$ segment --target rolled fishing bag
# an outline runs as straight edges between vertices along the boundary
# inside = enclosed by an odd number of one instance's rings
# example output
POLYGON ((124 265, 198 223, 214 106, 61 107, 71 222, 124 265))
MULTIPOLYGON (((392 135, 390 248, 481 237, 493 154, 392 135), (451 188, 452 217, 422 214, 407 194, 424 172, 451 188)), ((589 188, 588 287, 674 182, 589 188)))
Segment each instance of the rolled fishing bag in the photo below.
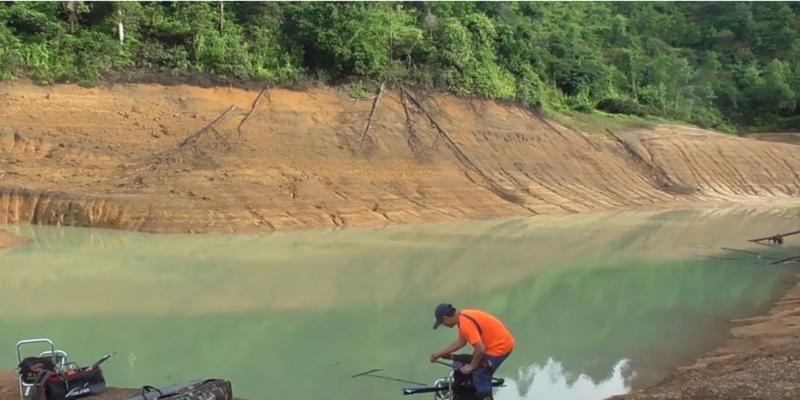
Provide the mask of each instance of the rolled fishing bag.
POLYGON ((106 389, 106 382, 101 368, 98 366, 67 371, 67 373, 52 375, 43 382, 46 400, 66 400, 77 399, 103 393, 106 389))
POLYGON ((102 370, 99 366, 73 369, 63 373, 58 373, 55 366, 50 358, 42 357, 29 357, 22 360, 19 365, 21 379, 23 383, 35 385, 30 393, 30 398, 34 400, 66 400, 77 399, 93 395, 101 394, 105 391, 106 385, 102 370))
POLYGON ((174 400, 233 400, 232 387, 230 381, 219 379, 207 379, 194 381, 184 384, 170 386, 160 389, 150 386, 145 386, 140 395, 127 400, 159 400, 163 399, 174 400))

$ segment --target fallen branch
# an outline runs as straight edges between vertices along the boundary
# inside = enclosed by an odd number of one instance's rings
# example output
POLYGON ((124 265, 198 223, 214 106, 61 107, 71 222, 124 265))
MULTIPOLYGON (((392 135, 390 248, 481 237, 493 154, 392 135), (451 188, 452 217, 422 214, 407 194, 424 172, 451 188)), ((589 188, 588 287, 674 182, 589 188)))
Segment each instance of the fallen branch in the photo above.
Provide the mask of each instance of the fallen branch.
MULTIPOLYGON (((218 142, 222 143, 225 148, 229 149, 232 147, 228 140, 223 136, 219 132, 215 127, 211 127, 210 130, 214 135, 218 142)), ((197 150, 195 149, 193 148, 193 150, 197 150)))
POLYGON ((236 108, 235 105, 231 105, 231 106, 210 123, 192 135, 186 138, 177 148, 181 149, 194 144, 196 142, 209 130, 214 129, 215 125, 221 122, 229 116, 230 112, 236 108))
MULTIPOLYGON (((180 152, 191 146, 193 155, 197 155, 197 150, 194 146, 204 135, 213 134, 215 139, 230 149, 230 145, 224 137, 216 130, 215 125, 228 118, 228 117, 236 107, 232 105, 222 113, 214 120, 193 134, 189 136, 175 148, 162 152, 155 156, 155 160, 149 163, 143 168, 151 172, 155 172, 159 171, 160 166, 170 161, 174 161, 180 152)), ((129 175, 124 176, 128 177, 129 175)))
MULTIPOLYGON (((560 136, 565 140, 570 140, 562 132, 554 127, 551 123, 534 111, 526 108, 525 107, 524 111, 535 119, 539 121, 545 125, 560 136)), ((582 135, 579 135, 592 146, 594 145, 587 138, 582 135)))
POLYGON ((237 133, 240 138, 241 136, 241 128, 243 125, 254 111, 259 102, 261 98, 265 95, 271 104, 271 99, 269 95, 269 87, 265 86, 257 96, 253 102, 251 108, 245 116, 240 122, 237 127, 237 133))
POLYGON ((773 265, 785 263, 791 261, 795 261, 800 262, 800 256, 791 256, 793 257, 789 257, 777 260, 771 263, 773 265))
POLYGON ((412 152, 416 156, 418 153, 418 148, 421 142, 414 129, 410 113, 408 109, 407 103, 405 99, 406 96, 404 91, 401 91, 400 96, 400 102, 403 107, 406 119, 406 125, 408 134, 407 138, 407 142, 412 152))
MULTIPOLYGON (((522 200, 514 194, 507 191, 501 187, 478 167, 459 147, 441 127, 430 114, 414 96, 403 87, 401 89, 405 94, 427 118, 431 124, 450 147, 456 157, 463 165, 477 174, 487 183, 488 189, 499 197, 509 202, 522 206, 522 200)), ((468 174, 467 178, 472 180, 468 174)))
POLYGON ((372 106, 364 132, 362 136, 361 141, 359 148, 360 153, 362 149, 370 128, 371 126, 372 118, 376 109, 378 103, 381 97, 384 93, 384 88, 385 82, 383 82, 378 90, 373 102, 372 106))
POLYGON ((730 261, 744 261, 744 259, 740 258, 730 258, 722 257, 707 255, 695 255, 698 257, 712 259, 730 261))
POLYGON ((770 259, 774 260, 775 258, 776 257, 764 256, 759 253, 752 251, 747 250, 737 249, 722 247, 722 250, 738 252, 754 255, 760 258, 770 259))
POLYGON ((800 234, 800 230, 796 231, 785 233, 781 234, 777 234, 770 236, 761 238, 753 239, 748 240, 757 243, 763 241, 767 241, 772 244, 782 245, 785 237, 800 234))

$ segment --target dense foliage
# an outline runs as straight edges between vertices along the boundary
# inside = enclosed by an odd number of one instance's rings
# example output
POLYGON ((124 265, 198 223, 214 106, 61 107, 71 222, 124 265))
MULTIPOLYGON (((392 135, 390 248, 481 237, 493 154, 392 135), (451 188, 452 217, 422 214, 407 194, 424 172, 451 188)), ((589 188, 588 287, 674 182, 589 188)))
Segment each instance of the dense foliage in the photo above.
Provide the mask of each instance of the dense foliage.
POLYGON ((800 3, 734 3, 728 2, 682 3, 626 2, 614 3, 484 3, 384 2, 366 3, 72 2, 9 3, 0 6, 0 79, 24 76, 45 83, 72 81, 90 85, 113 74, 128 71, 175 76, 208 76, 226 80, 263 82, 287 86, 310 81, 329 83, 360 81, 373 85, 386 80, 460 95, 512 100, 531 107, 546 107, 563 112, 600 110, 610 113, 657 116, 716 127, 734 126, 764 129, 800 128, 800 3), (123 26, 124 40, 120 40, 119 27, 123 26))

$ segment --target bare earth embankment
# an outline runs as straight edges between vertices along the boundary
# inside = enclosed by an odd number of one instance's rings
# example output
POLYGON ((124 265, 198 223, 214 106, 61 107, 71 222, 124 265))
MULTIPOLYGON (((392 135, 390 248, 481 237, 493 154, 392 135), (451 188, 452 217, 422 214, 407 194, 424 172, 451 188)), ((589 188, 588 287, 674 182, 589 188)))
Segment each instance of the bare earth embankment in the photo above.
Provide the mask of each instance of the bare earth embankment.
POLYGON ((515 215, 563 213, 730 202, 763 202, 792 201, 800 194, 800 155, 794 145, 737 138, 701 130, 668 126, 613 136, 584 135, 547 121, 523 109, 492 102, 389 92, 380 97, 367 130, 373 100, 355 101, 331 88, 299 92, 276 89, 263 93, 235 89, 145 85, 87 89, 66 85, 43 87, 20 84, 0 84, 0 222, 96 226, 159 232, 227 232, 318 227, 368 226, 515 215))
MULTIPOLYGON (((85 88, 69 85, 45 87, 16 83, 0 85, 0 223, 92 226, 155 232, 230 232, 385 225, 518 215, 563 214, 610 210, 745 204, 781 205, 800 201, 800 147, 768 136, 740 138, 692 128, 669 126, 589 136, 546 120, 526 109, 494 102, 389 90, 379 98, 356 101, 333 89, 248 91, 239 89, 144 85, 85 88)), ((627 397, 634 399, 690 398, 717 399, 763 398, 778 399, 800 398, 800 287, 793 288, 766 316, 737 322, 732 339, 691 369, 677 371, 657 387, 627 397)), ((16 391, 2 387, 3 400, 16 391)), ((0 249, 9 240, 0 237, 0 249)))

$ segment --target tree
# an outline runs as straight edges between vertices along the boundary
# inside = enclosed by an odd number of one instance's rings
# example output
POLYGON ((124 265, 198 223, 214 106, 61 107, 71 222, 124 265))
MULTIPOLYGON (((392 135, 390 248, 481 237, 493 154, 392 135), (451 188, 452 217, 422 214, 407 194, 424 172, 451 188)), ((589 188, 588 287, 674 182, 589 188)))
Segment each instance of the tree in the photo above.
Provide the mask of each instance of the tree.
POLYGON ((786 65, 778 59, 774 59, 767 64, 764 72, 764 76, 755 98, 761 103, 761 107, 765 112, 777 114, 788 111, 794 111, 796 104, 796 94, 791 87, 786 65))

